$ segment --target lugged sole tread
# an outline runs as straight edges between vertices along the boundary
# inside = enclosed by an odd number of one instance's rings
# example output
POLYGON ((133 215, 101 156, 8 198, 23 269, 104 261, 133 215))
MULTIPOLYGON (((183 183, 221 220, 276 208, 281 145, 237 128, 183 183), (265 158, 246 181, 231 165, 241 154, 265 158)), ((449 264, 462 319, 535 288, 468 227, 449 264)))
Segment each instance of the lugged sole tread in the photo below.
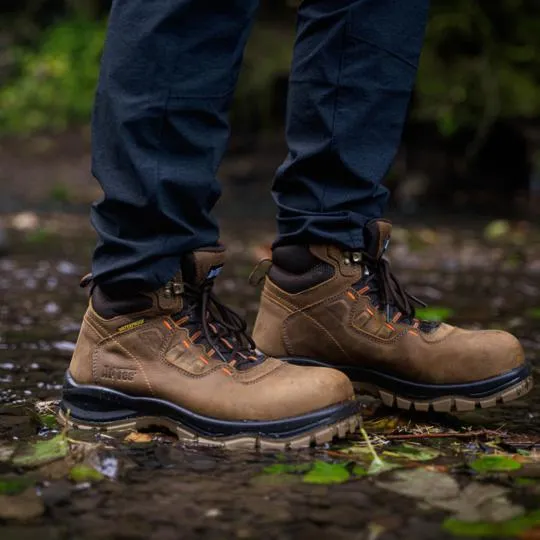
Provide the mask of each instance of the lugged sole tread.
POLYGON ((219 447, 229 449, 252 449, 280 451, 301 449, 328 443, 335 439, 344 438, 358 430, 362 424, 361 414, 354 415, 332 424, 320 427, 289 439, 270 439, 263 436, 242 434, 225 438, 201 436, 185 427, 167 418, 147 416, 138 418, 105 424, 93 424, 71 418, 62 411, 59 411, 58 416, 60 423, 74 429, 89 430, 105 432, 112 432, 135 431, 154 427, 159 428, 164 428, 176 435, 181 442, 206 446, 219 447))
POLYGON ((406 410, 425 412, 433 411, 438 412, 464 412, 473 410, 479 408, 489 408, 515 400, 523 397, 533 388, 533 377, 530 376, 503 391, 481 398, 469 398, 458 396, 446 396, 430 400, 416 400, 408 398, 392 393, 386 389, 375 387, 374 392, 386 406, 406 410))

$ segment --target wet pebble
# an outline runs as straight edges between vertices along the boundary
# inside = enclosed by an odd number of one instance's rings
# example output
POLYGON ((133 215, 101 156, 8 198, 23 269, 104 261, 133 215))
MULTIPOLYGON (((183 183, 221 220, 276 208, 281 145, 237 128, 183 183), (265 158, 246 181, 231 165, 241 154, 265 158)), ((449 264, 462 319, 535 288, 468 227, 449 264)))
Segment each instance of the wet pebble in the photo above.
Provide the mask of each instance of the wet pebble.
POLYGON ((52 343, 52 346, 58 350, 62 351, 73 352, 75 348, 75 344, 74 342, 66 341, 57 341, 52 343))
POLYGON ((57 264, 56 269, 60 274, 67 275, 72 275, 80 273, 78 267, 74 264, 68 261, 62 261, 57 264))
POLYGON ((49 315, 55 315, 59 313, 60 312, 60 308, 57 303, 51 301, 47 303, 46 303, 43 309, 44 312, 49 315))

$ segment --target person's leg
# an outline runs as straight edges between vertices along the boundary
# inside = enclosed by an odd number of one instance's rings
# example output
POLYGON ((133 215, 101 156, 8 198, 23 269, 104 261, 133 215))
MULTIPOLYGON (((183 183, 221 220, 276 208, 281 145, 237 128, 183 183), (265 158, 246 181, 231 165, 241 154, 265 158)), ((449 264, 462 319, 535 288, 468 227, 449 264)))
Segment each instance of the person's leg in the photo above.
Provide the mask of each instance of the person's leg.
POLYGON ((258 0, 152 0, 115 0, 112 8, 96 98, 93 122, 93 171, 104 191, 104 199, 95 205, 92 212, 92 222, 99 236, 99 243, 94 255, 93 272, 95 282, 111 290, 154 290, 166 282, 177 270, 182 253, 218 243, 218 228, 210 213, 220 194, 216 173, 227 143, 229 131, 227 113, 237 79, 244 48, 258 0))
POLYGON ((390 166, 398 147, 419 59, 428 11, 428 0, 304 0, 299 9, 297 37, 289 85, 287 128, 288 157, 278 171, 274 182, 273 193, 278 209, 278 245, 302 243, 335 243, 351 249, 364 247, 363 229, 368 220, 382 216, 388 193, 381 183, 390 166))
POLYGON ((299 30, 291 76, 288 127, 289 156, 275 178, 274 192, 278 207, 279 236, 274 248, 253 336, 260 350, 298 365, 334 366, 366 386, 387 404, 407 409, 447 411, 488 407, 523 396, 532 386, 531 373, 518 340, 504 331, 466 331, 446 324, 418 320, 413 306, 420 302, 406 292, 393 275, 384 256, 392 230, 390 222, 381 219, 387 192, 380 184, 396 152, 419 57, 427 9, 427 0, 308 0, 300 8, 299 30))
POLYGON ((220 192, 214 177, 228 137, 227 112, 256 0, 116 0, 113 6, 96 105, 94 128, 94 170, 105 191, 105 199, 94 208, 93 221, 101 239, 94 258, 94 276, 83 281, 91 287, 90 301, 66 377, 60 415, 63 422, 79 427, 120 430, 160 425, 173 430, 183 440, 223 446, 280 449, 329 442, 335 436, 342 437, 358 426, 358 406, 350 380, 338 371, 285 365, 256 351, 243 320, 218 300, 211 289, 225 259, 225 249, 218 244, 217 228, 209 213, 220 192))

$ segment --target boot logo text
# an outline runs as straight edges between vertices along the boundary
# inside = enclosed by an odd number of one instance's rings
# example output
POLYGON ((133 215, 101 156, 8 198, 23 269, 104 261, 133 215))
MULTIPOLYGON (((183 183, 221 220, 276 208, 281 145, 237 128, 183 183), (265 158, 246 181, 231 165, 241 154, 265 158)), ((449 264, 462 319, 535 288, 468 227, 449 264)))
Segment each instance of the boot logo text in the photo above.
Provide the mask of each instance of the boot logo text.
POLYGON ((124 381, 129 382, 133 381, 136 373, 135 369, 118 368, 105 365, 103 368, 101 375, 101 378, 106 379, 117 381, 124 381))

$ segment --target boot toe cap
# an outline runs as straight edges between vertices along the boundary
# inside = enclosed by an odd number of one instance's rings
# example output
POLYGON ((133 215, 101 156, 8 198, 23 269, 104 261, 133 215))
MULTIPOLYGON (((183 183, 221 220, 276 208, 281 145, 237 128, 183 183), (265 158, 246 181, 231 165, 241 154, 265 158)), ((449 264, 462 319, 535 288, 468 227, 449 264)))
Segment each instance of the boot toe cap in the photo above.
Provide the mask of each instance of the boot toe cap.
POLYGON ((478 380, 487 379, 499 376, 521 367, 525 364, 525 357, 523 349, 518 339, 508 332, 496 330, 487 330, 468 333, 468 344, 464 342, 467 354, 463 355, 466 380, 478 380))
POLYGON ((320 367, 301 367, 287 364, 286 369, 289 373, 293 381, 294 391, 287 393, 288 409, 291 415, 303 414, 333 406, 351 400, 355 398, 354 389, 350 380, 345 374, 335 369, 320 367))
POLYGON ((523 348, 518 339, 510 333, 502 331, 486 331, 485 334, 489 335, 489 345, 487 348, 487 359, 491 364, 493 372, 491 376, 496 376, 521 367, 525 364, 525 356, 523 348))
POLYGON ((476 331, 457 328, 451 328, 443 339, 429 343, 429 348, 433 347, 433 355, 414 355, 420 367, 418 381, 434 384, 464 384, 491 379, 523 367, 526 363, 523 349, 518 339, 508 332, 497 330, 484 330, 476 331))

